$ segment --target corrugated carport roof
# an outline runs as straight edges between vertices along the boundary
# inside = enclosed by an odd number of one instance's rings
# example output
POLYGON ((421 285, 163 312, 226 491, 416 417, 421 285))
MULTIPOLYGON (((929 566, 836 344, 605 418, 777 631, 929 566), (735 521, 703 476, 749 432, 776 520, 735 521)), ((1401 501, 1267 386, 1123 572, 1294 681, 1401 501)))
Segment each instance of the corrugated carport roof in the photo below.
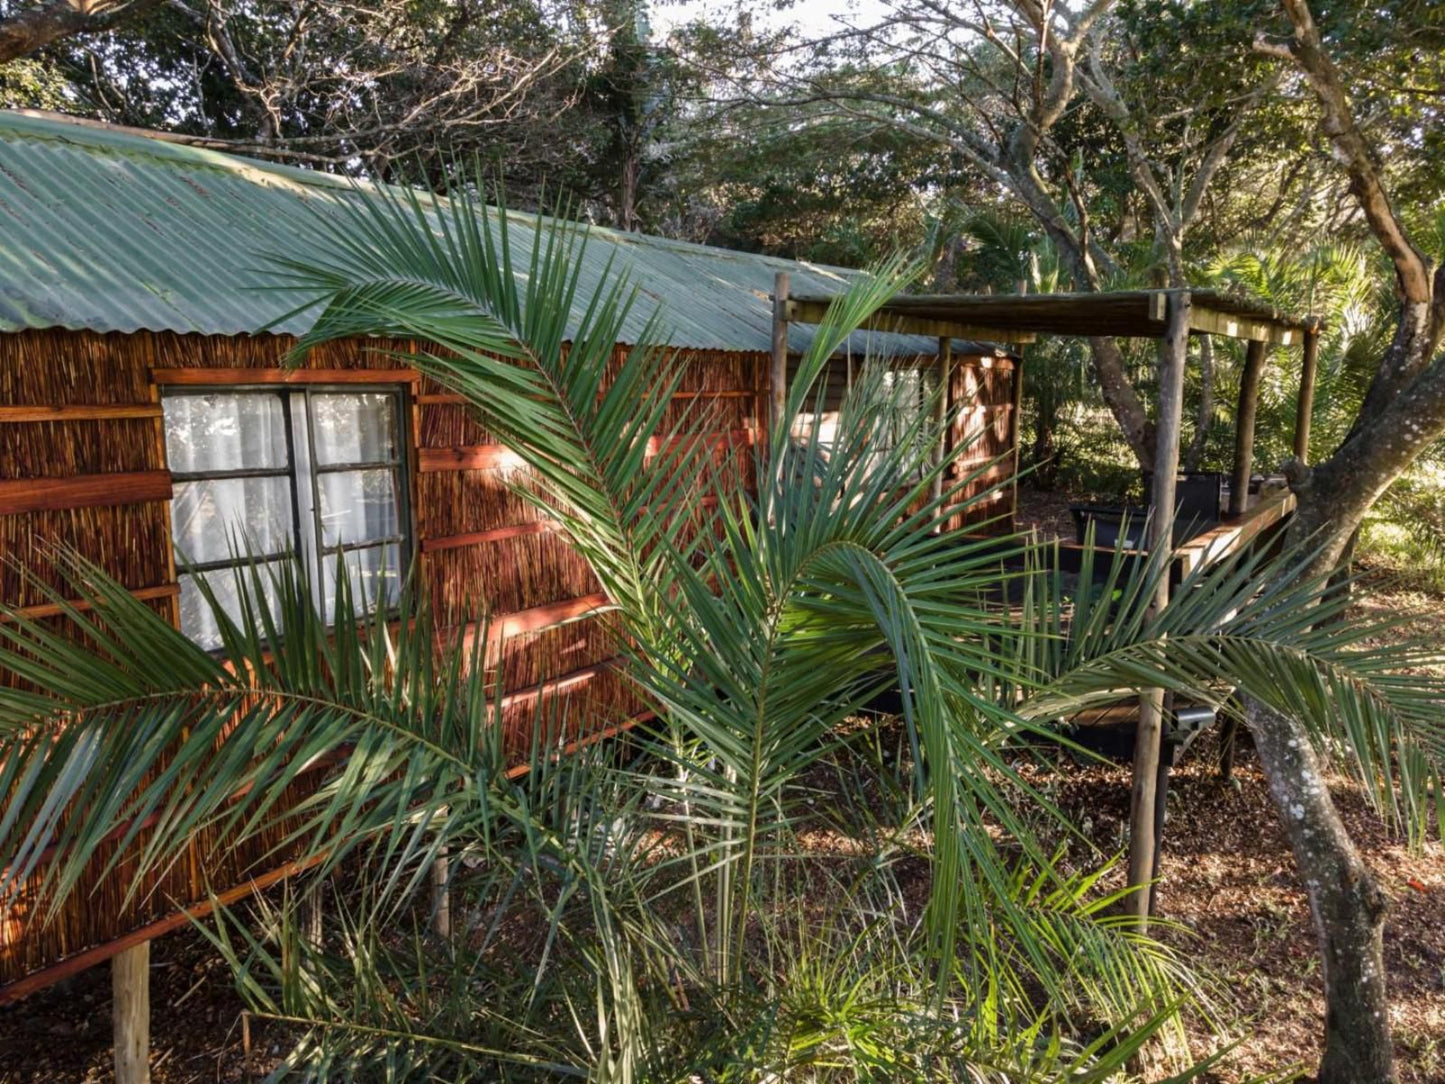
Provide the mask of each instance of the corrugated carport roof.
MULTIPOLYGON (((1167 290, 1067 293, 1024 295, 899 295, 879 310, 879 324, 922 334, 945 334, 1026 341, 1035 334, 1163 338, 1166 328, 1167 290)), ((1285 344, 1299 344, 1306 330, 1319 330, 1321 319, 1284 313, 1255 298, 1213 290, 1191 289, 1191 332, 1285 344)), ((830 297, 798 290, 793 292, 789 317, 806 323, 817 319, 830 297)))
MULTIPOLYGON (((0 332, 59 327, 103 332, 149 330, 232 335, 258 332, 295 306, 295 297, 270 291, 264 255, 284 249, 295 256, 300 223, 353 197, 351 183, 329 175, 256 161, 162 140, 142 133, 45 115, 0 110, 0 332)), ((609 259, 615 271, 627 271, 642 293, 627 330, 635 336, 658 306, 663 307, 665 340, 682 348, 767 352, 771 342, 773 277, 787 271, 797 288, 814 293, 840 293, 859 272, 592 227, 582 270, 582 297, 600 283, 609 259)), ((874 334, 857 338, 851 348, 892 354, 934 352, 936 338, 874 334)), ((306 314, 273 328, 290 334, 306 330, 312 318, 306 314)), ((514 241, 530 240, 530 217, 515 215, 514 241)), ((801 327, 792 346, 805 349, 810 333, 801 327)))

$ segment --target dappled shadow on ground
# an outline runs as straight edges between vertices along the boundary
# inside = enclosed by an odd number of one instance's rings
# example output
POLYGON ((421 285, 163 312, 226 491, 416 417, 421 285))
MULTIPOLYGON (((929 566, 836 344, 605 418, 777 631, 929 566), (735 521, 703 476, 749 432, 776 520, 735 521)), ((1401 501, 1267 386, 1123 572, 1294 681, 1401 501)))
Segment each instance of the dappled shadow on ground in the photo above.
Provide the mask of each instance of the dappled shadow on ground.
MULTIPOLYGON (((1250 1074, 1312 1066, 1318 1060, 1324 1007, 1319 962, 1307 901, 1253 754, 1241 750, 1232 784, 1217 777, 1213 736, 1201 740, 1173 776, 1159 890, 1161 914, 1177 927, 1160 933, 1199 966, 1215 974, 1240 1015, 1231 1032, 1242 1041, 1228 1068, 1205 1079, 1223 1083, 1247 1080, 1250 1074)), ((1445 851, 1437 841, 1415 855, 1370 809, 1360 789, 1338 777, 1330 788, 1344 819, 1390 899, 1386 944, 1394 1029, 1403 1082, 1429 1084, 1445 1080, 1445 851)), ((1127 768, 1069 766, 1037 778, 1102 848, 1125 847, 1129 789, 1127 768)), ((1199 1054, 1220 1044, 1217 1035, 1196 1033, 1199 1054)))

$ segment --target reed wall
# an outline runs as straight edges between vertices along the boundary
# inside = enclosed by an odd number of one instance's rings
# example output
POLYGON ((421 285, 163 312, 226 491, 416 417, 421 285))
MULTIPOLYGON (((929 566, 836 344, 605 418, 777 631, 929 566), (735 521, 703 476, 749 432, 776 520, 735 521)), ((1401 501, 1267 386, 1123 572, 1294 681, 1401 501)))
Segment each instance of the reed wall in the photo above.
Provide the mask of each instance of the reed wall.
MULTIPOLYGON (((640 710, 633 695, 609 664, 618 651, 591 571, 511 488, 518 475, 462 404, 408 368, 405 345, 375 341, 334 343, 311 352, 298 376, 281 368, 291 339, 272 335, 222 337, 143 332, 129 335, 52 330, 0 336, 0 554, 0 603, 45 615, 44 595, 19 570, 59 585, 45 558, 48 546, 65 544, 95 562, 169 619, 179 619, 160 397, 168 383, 216 384, 304 380, 401 383, 407 389, 414 552, 419 577, 444 623, 465 627, 485 609, 493 618, 488 664, 509 695, 503 719, 509 746, 520 754, 538 735, 551 744, 620 725, 640 710)), ((0 1003, 99 958, 120 939, 175 924, 176 911, 213 893, 236 893, 285 873, 285 855, 272 851, 286 826, 278 824, 272 836, 239 847, 199 838, 189 854, 124 904, 125 870, 86 882, 52 921, 44 922, 33 885, 0 914, 0 1003)), ((684 371, 666 426, 710 441, 715 463, 748 479, 766 405, 766 354, 692 352, 678 355, 684 371)), ((1011 447, 1016 415, 1012 364, 998 359, 955 359, 955 394, 979 394, 981 407, 955 433, 956 441, 978 438, 955 469, 964 470, 1011 447)), ((1002 492, 999 509, 1012 509, 1011 492, 1002 492)))
POLYGON ((951 484, 969 480, 959 493, 959 501, 969 500, 968 507, 959 510, 948 522, 952 530, 1012 530, 1016 503, 1017 439, 1022 389, 1022 370, 1014 359, 993 357, 955 357, 951 367, 949 385, 949 406, 958 411, 950 438, 952 452, 946 477, 951 484))

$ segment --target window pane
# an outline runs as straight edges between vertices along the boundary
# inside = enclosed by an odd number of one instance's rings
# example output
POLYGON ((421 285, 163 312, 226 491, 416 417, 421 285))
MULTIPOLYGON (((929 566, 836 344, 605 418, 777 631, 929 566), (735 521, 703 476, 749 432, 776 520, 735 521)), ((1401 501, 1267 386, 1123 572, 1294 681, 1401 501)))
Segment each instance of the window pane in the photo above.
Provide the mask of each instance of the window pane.
MULTIPOLYGON (((401 574, 400 551, 395 544, 347 552, 343 557, 350 586, 353 612, 358 615, 380 608, 384 609, 395 603, 400 593, 401 574)), ((325 558, 323 575, 325 614, 329 620, 335 618, 337 555, 331 554, 325 558)))
POLYGON ((228 559, 232 554, 234 536, 236 548, 245 554, 247 545, 255 555, 279 553, 294 545, 291 486, 285 476, 179 482, 175 485, 172 507, 174 543, 178 555, 186 561, 197 563, 228 559))
MULTIPOLYGON (((201 574, 180 576, 180 607, 181 629, 186 636, 204 648, 213 649, 221 645, 219 626, 212 608, 203 595, 196 580, 203 579, 210 587, 224 611, 239 622, 241 610, 237 577, 242 575, 255 603, 255 591, 250 579, 252 571, 249 565, 241 569, 224 569, 201 574)), ((255 566, 262 583, 262 596, 271 612, 275 615, 277 593, 272 577, 281 572, 281 561, 255 566)))
POLYGON ((323 546, 343 545, 399 535, 398 495, 396 474, 391 469, 326 473, 316 476, 323 546))
POLYGON ((396 398, 389 393, 314 394, 310 399, 313 438, 318 464, 325 465, 392 461, 397 458, 396 419, 396 398))
POLYGON ((288 462, 284 405, 280 397, 270 393, 218 393, 214 394, 167 396, 163 402, 169 467, 173 472, 188 473, 211 472, 253 468, 285 468, 288 462))

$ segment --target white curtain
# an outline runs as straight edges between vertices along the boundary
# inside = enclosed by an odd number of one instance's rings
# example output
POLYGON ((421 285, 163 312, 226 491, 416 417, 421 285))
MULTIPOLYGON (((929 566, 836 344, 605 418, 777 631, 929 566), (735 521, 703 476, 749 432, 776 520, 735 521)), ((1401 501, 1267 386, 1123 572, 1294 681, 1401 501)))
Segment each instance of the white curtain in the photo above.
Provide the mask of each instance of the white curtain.
MULTIPOLYGON (((383 393, 325 393, 311 396, 311 433, 318 467, 389 463, 398 458, 396 397, 383 393)), ((317 471, 316 484, 322 548, 393 537, 402 534, 397 467, 378 466, 359 470, 317 471)), ((399 583, 400 550, 395 544, 351 551, 345 558, 354 603, 359 610, 394 601, 399 583)), ((336 592, 336 554, 323 555, 323 603, 328 616, 333 612, 336 592)))
MULTIPOLYGON (((230 560, 238 550, 260 556, 298 550, 322 572, 317 579, 324 614, 334 613, 336 555, 323 550, 402 535, 399 486, 398 426, 396 399, 387 393, 313 393, 307 412, 305 394, 288 390, 280 393, 215 393, 169 396, 164 401, 169 466, 174 475, 209 474, 260 469, 291 470, 293 474, 255 477, 177 479, 172 505, 173 537, 179 560, 193 565, 230 560), (296 464, 288 459, 287 412, 291 413, 296 464)), ((347 553, 347 569, 357 607, 387 603, 395 598, 400 578, 401 548, 391 543, 347 553)), ((195 580, 202 577, 232 614, 239 610, 233 570, 181 575, 182 629, 208 648, 219 644, 219 630, 195 580)))
MULTIPOLYGON (((179 561, 196 564, 230 559, 237 548, 249 547, 256 555, 282 552, 295 545, 291 483, 286 475, 267 477, 177 480, 172 503, 172 531, 179 561)), ((284 398, 275 394, 212 393, 166 397, 164 401, 168 463, 172 472, 179 475, 255 469, 287 469, 288 463, 284 398)), ((207 647, 219 644, 219 629, 193 575, 181 575, 181 616, 183 632, 207 647)), ((202 574, 232 614, 239 612, 233 572, 224 570, 202 574)))

